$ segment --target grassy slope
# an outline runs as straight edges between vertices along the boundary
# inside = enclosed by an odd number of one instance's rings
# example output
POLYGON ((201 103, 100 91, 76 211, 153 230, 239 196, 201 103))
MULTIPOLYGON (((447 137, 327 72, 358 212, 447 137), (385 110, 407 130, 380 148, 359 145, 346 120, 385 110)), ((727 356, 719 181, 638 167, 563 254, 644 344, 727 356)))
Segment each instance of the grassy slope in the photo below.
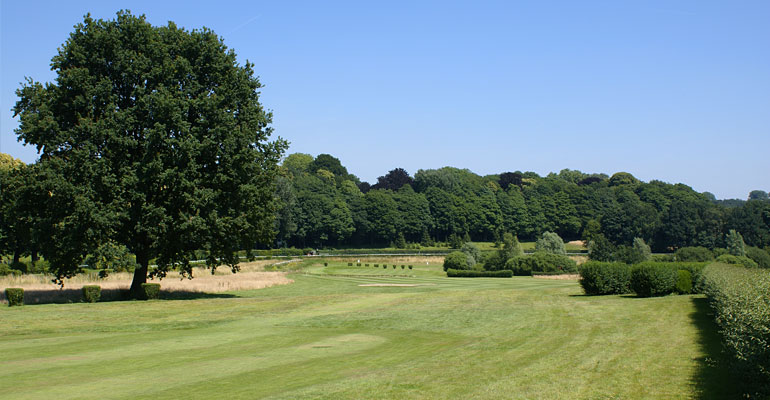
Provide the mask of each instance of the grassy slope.
POLYGON ((496 279, 443 279, 437 266, 416 266, 411 272, 370 267, 370 274, 393 276, 365 276, 364 267, 349 267, 341 263, 326 268, 312 267, 309 275, 294 275, 295 284, 235 294, 239 297, 172 301, 27 306, 0 309, 0 398, 261 398, 664 398, 722 397, 732 395, 720 369, 705 365, 715 339, 698 298, 683 296, 646 299, 583 296, 575 281, 553 281, 530 278, 496 279), (359 287, 361 283, 416 283, 417 287, 359 287))

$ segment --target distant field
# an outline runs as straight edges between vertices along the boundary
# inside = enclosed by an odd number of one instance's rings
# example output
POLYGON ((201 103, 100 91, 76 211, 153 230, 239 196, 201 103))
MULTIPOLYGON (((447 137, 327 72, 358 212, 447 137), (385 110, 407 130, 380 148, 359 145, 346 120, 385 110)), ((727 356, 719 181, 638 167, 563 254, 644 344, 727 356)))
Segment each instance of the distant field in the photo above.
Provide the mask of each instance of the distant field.
POLYGON ((707 315, 703 297, 677 296, 647 299, 619 296, 585 297, 575 281, 530 278, 445 278, 439 264, 428 259, 408 270, 368 266, 347 266, 347 262, 332 262, 327 268, 320 262, 307 262, 303 272, 288 275, 295 283, 263 289, 200 296, 189 300, 34 305, 17 308, 0 307, 0 397, 9 399, 194 398, 326 398, 330 399, 401 398, 644 399, 734 398, 728 373, 720 367, 717 334, 707 315))

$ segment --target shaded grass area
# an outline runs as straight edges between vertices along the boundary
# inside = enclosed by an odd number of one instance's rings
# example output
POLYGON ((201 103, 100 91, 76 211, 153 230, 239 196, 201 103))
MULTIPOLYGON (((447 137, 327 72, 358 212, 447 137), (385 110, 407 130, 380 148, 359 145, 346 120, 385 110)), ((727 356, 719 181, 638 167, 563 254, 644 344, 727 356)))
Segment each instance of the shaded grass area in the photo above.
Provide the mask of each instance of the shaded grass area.
POLYGON ((319 398, 340 399, 379 398, 661 398, 730 398, 716 377, 725 372, 713 359, 715 333, 697 297, 676 296, 648 299, 577 296, 582 292, 575 281, 557 281, 520 277, 502 280, 491 278, 443 278, 438 265, 429 265, 409 276, 373 276, 346 265, 312 266, 303 274, 292 274, 293 284, 252 291, 229 292, 233 298, 201 298, 188 301, 168 301, 49 305, 0 309, 0 394, 5 398, 319 398), (358 286, 371 283, 418 284, 412 287, 358 286))

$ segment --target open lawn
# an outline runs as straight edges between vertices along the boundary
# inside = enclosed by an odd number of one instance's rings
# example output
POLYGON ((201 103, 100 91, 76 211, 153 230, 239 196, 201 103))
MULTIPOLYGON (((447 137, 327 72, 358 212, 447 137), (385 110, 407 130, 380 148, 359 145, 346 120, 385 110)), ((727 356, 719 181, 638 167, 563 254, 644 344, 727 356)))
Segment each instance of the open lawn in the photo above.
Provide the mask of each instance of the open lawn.
POLYGON ((718 338, 703 298, 694 295, 644 299, 623 296, 585 297, 576 281, 529 278, 446 278, 437 263, 414 265, 414 269, 373 268, 333 261, 326 269, 318 262, 288 276, 294 283, 264 289, 192 296, 187 300, 31 305, 0 309, 0 399, 181 398, 323 398, 334 399, 395 398, 658 399, 735 397, 727 372, 720 367, 718 338))

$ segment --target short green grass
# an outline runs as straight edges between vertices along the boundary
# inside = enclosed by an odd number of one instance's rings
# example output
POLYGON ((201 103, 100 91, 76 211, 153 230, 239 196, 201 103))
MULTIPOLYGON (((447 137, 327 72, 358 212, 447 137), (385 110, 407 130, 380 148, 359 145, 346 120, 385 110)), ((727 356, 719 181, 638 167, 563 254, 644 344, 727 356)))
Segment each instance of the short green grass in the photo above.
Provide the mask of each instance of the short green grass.
POLYGON ((238 398, 415 399, 419 398, 626 399, 729 398, 735 395, 713 354, 718 342, 700 297, 680 296, 646 299, 619 296, 585 297, 576 282, 519 277, 507 279, 483 278, 445 278, 439 264, 414 266, 414 270, 358 266, 344 263, 314 264, 293 276, 294 284, 255 291, 230 293, 228 297, 186 300, 25 306, 0 310, 0 398, 18 399, 175 398, 238 398), (363 284, 414 284, 409 287, 367 286, 363 284))

